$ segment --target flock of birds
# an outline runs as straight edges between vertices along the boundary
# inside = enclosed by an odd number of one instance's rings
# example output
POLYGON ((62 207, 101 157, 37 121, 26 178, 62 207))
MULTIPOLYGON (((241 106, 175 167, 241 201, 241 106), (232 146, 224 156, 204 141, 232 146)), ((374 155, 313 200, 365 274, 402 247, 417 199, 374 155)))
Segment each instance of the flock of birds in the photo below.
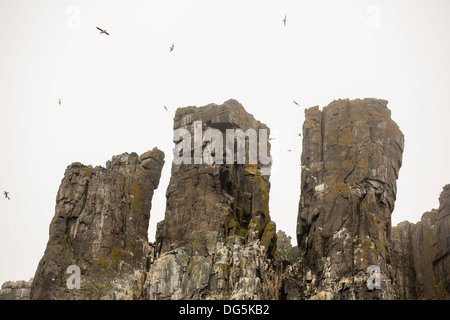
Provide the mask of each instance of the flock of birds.
MULTIPOLYGON (((106 29, 103 29, 99 27, 96 27, 96 29, 100 31, 100 34, 110 35, 107 31, 106 29)), ((282 20, 284 25, 285 26, 286 26, 287 20, 287 16, 286 14, 282 20)), ((173 42, 169 48, 169 52, 172 52, 174 49, 174 44, 173 42)), ((63 105, 62 104, 62 102, 60 98, 58 101, 59 106, 63 105)), ((299 102, 293 101, 295 105, 300 106, 299 102)), ((168 111, 168 108, 164 105, 163 107, 165 111, 168 111)), ((297 134, 301 137, 301 133, 297 134)), ((289 149, 288 152, 289 152, 293 151, 289 149)), ((272 138, 268 140, 271 140, 276 138, 272 138)))
MULTIPOLYGON (((100 34, 110 35, 106 29, 103 29, 99 27, 95 28, 100 31, 100 34)), ((11 200, 9 196, 9 192, 5 191, 3 192, 5 199, 11 200)), ((287 20, 287 16, 286 14, 282 20, 284 26, 286 26, 287 20)), ((175 47, 173 42, 169 48, 169 52, 172 52, 175 47)), ((58 104, 61 108, 62 104, 62 101, 59 97, 58 102, 58 104)), ((293 102, 296 106, 300 106, 300 104, 294 100, 293 99, 293 102)), ((302 169, 309 171, 309 168, 306 167, 302 165, 302 169)), ((168 108, 164 105, 163 107, 166 112, 168 111, 168 108)), ((317 184, 317 177, 313 176, 312 177, 315 181, 317 184)), ((287 152, 292 152, 292 150, 288 148, 287 152)), ((269 138, 269 140, 273 140, 277 138, 269 138)), ((301 133, 299 133, 298 136, 301 137, 301 133)))
MULTIPOLYGON (((110 35, 107 31, 106 29, 103 29, 99 27, 95 27, 100 31, 100 34, 110 35)), ((174 46, 173 42, 169 48, 169 52, 171 52, 173 51, 175 46, 174 46)), ((58 104, 61 108, 62 102, 60 98, 59 97, 58 102, 58 104)), ((163 106, 165 111, 168 111, 168 108, 165 106, 163 106)))

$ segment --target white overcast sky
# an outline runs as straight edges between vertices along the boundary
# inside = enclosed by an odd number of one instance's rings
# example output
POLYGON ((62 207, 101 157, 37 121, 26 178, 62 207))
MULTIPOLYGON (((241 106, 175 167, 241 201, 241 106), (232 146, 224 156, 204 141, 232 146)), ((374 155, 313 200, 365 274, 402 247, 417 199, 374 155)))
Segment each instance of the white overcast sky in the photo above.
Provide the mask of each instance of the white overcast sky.
POLYGON ((272 220, 292 237, 294 245, 300 186, 301 127, 304 119, 303 108, 318 105, 322 107, 339 98, 380 98, 388 100, 392 116, 404 134, 406 140, 395 208, 391 218, 394 225, 403 220, 417 222, 424 212, 438 207, 438 198, 443 186, 450 183, 449 150, 450 124, 450 0, 383 0, 235 1, 103 0, 0 0, 0 191, 9 190, 11 201, 0 198, 0 282, 32 278, 48 241, 49 225, 54 214, 56 194, 66 167, 73 162, 103 166, 112 156, 126 152, 142 153, 156 146, 166 152, 166 163, 159 188, 155 191, 148 238, 153 241, 156 223, 164 218, 166 188, 169 180, 172 157, 172 120, 177 107, 222 103, 231 98, 238 100, 255 118, 267 124, 272 130, 272 153, 274 164, 271 180, 270 208, 272 220), (96 26, 107 29, 109 36, 99 34, 96 26), (282 20, 286 14, 288 23, 284 28, 282 20), (300 103, 302 107, 295 107, 293 99, 300 103), (173 42, 176 50, 168 53, 173 42))

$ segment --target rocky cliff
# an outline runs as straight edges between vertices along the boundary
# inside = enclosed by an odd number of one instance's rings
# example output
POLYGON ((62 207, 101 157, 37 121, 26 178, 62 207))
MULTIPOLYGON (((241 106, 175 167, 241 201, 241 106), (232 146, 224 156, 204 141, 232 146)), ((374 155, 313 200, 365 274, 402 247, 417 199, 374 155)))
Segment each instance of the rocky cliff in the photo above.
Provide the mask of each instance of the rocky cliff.
POLYGON ((106 168, 86 166, 79 163, 73 163, 66 170, 57 195, 55 215, 50 225, 50 237, 44 255, 39 264, 31 288, 31 299, 126 299, 139 298, 145 275, 147 258, 153 248, 147 244, 147 236, 153 192, 158 186, 164 161, 164 154, 156 148, 139 156, 135 153, 116 156, 106 163, 106 168), (77 287, 77 274, 80 280, 77 287))
POLYGON ((391 214, 393 210, 396 193, 396 180, 401 166, 404 138, 398 127, 390 117, 390 111, 385 100, 370 99, 358 100, 336 100, 321 110, 317 107, 310 108, 305 111, 305 121, 303 127, 303 148, 301 158, 302 167, 301 180, 301 192, 297 225, 297 238, 301 256, 292 277, 297 280, 285 282, 284 293, 288 299, 391 299, 395 297, 392 285, 392 273, 389 242, 391 230, 391 214), (379 266, 381 290, 368 290, 366 284, 369 266, 379 266))
POLYGON ((404 142, 403 135, 391 117, 385 99, 336 100, 321 110, 317 107, 306 109, 303 136, 301 190, 297 220, 297 247, 292 246, 290 237, 277 229, 269 214, 270 166, 269 128, 251 115, 234 99, 220 105, 212 104, 202 107, 178 108, 174 118, 174 160, 169 185, 167 189, 165 219, 158 223, 155 243, 146 242, 153 191, 158 185, 165 155, 156 149, 139 156, 135 153, 116 156, 102 168, 74 163, 67 168, 57 196, 56 211, 50 226, 50 239, 31 286, 25 282, 5 283, 0 292, 1 299, 67 299, 450 299, 450 185, 445 186, 440 198, 440 208, 425 213, 419 223, 403 222, 391 229, 391 217, 396 196, 396 183, 401 165, 404 142))
POLYGON ((401 299, 450 299, 450 185, 445 185, 439 199, 440 204, 439 209, 424 213, 420 222, 412 223, 406 221, 399 224, 392 229, 393 263, 395 271, 395 288, 398 295, 401 299))
MULTIPOLYGON (((190 133, 181 142, 177 133, 174 138, 176 143, 183 143, 185 150, 175 148, 176 152, 186 155, 190 158, 186 162, 172 165, 172 175, 167 191, 167 205, 164 221, 159 224, 159 232, 157 238, 157 258, 151 266, 145 285, 145 299, 262 299, 274 294, 266 281, 270 276, 268 260, 273 257, 276 247, 276 228, 269 215, 269 190, 270 186, 268 172, 271 163, 250 162, 251 135, 242 140, 245 153, 244 162, 239 162, 238 154, 239 144, 238 139, 231 141, 227 139, 227 133, 241 131, 245 133, 254 133, 258 136, 261 129, 267 131, 263 143, 267 142, 268 134, 268 128, 246 112, 236 100, 230 100, 221 105, 213 104, 198 108, 194 107, 181 108, 177 110, 174 121, 174 132, 190 133), (214 155, 214 161, 207 163, 210 155, 214 155), (228 154, 230 148, 236 152, 232 155, 228 154), (204 134, 203 138, 197 135, 204 134)), ((270 146, 261 144, 258 139, 258 149, 265 148, 265 154, 270 155, 270 146)))
POLYGON ((28 281, 8 281, 3 284, 0 290, 0 300, 30 300, 30 291, 33 278, 28 281))

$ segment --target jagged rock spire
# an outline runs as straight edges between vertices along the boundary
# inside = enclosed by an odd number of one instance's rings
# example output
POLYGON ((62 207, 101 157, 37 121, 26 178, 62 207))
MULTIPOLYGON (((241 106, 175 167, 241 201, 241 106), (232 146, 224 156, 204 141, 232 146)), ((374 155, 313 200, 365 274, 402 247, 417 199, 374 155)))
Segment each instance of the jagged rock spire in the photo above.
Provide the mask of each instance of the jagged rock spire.
POLYGON ((156 148, 139 156, 135 153, 116 156, 106 163, 106 168, 86 166, 79 163, 73 163, 67 168, 57 195, 55 215, 50 225, 50 236, 45 253, 38 266, 31 289, 31 299, 127 299, 138 298, 142 291, 139 287, 145 272, 146 258, 149 249, 147 236, 153 192, 158 186, 164 161, 164 153, 156 148), (67 270, 71 265, 79 268, 81 281, 79 289, 67 287, 67 270))
POLYGON ((301 162, 309 170, 302 170, 301 189, 297 227, 297 239, 303 262, 304 291, 300 294, 307 298, 353 299, 394 298, 390 278, 389 243, 392 213, 396 194, 396 182, 401 164, 404 141, 403 135, 396 124, 390 117, 390 111, 387 107, 387 101, 374 99, 336 100, 321 110, 317 107, 306 109, 303 130, 303 146, 301 162), (368 291, 366 285, 367 276, 366 271, 370 265, 378 266, 381 271, 382 290, 368 291))

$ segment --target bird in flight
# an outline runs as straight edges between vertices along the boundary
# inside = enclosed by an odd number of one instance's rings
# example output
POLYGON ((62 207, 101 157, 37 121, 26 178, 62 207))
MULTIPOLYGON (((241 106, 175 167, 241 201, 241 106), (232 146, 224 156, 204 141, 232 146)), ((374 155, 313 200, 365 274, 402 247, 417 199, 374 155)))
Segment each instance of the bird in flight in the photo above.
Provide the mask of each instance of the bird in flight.
POLYGON ((296 104, 298 106, 300 106, 299 103, 298 103, 295 101, 293 101, 295 105, 296 104))
POLYGON ((301 168, 306 170, 309 171, 310 169, 303 165, 301 165, 301 168))
POLYGON ((300 138, 302 136, 300 132, 298 135, 300 138))
POLYGON ((96 27, 100 32, 100 34, 104 34, 109 35, 109 33, 105 30, 107 29, 104 30, 98 27, 96 27))
POLYGON ((284 26, 286 26, 287 18, 286 14, 284 18, 282 21, 284 22, 284 26))
POLYGON ((277 139, 275 138, 269 138, 268 140, 270 141, 271 140, 277 139))
POLYGON ((164 105, 165 112, 166 111, 168 111, 167 107, 164 105))
POLYGON ((290 149, 288 149, 287 152, 292 152, 292 150, 290 149))
POLYGON ((5 191, 4 190, 4 195, 6 199, 10 200, 9 196, 9 192, 5 191))
POLYGON ((171 48, 170 46, 170 51, 168 52, 172 52, 174 50, 174 46, 173 42, 171 48))
POLYGON ((62 102, 60 98, 58 102, 59 106, 61 106, 62 102))
POLYGON ((317 184, 317 177, 313 176, 311 176, 314 180, 317 184))

